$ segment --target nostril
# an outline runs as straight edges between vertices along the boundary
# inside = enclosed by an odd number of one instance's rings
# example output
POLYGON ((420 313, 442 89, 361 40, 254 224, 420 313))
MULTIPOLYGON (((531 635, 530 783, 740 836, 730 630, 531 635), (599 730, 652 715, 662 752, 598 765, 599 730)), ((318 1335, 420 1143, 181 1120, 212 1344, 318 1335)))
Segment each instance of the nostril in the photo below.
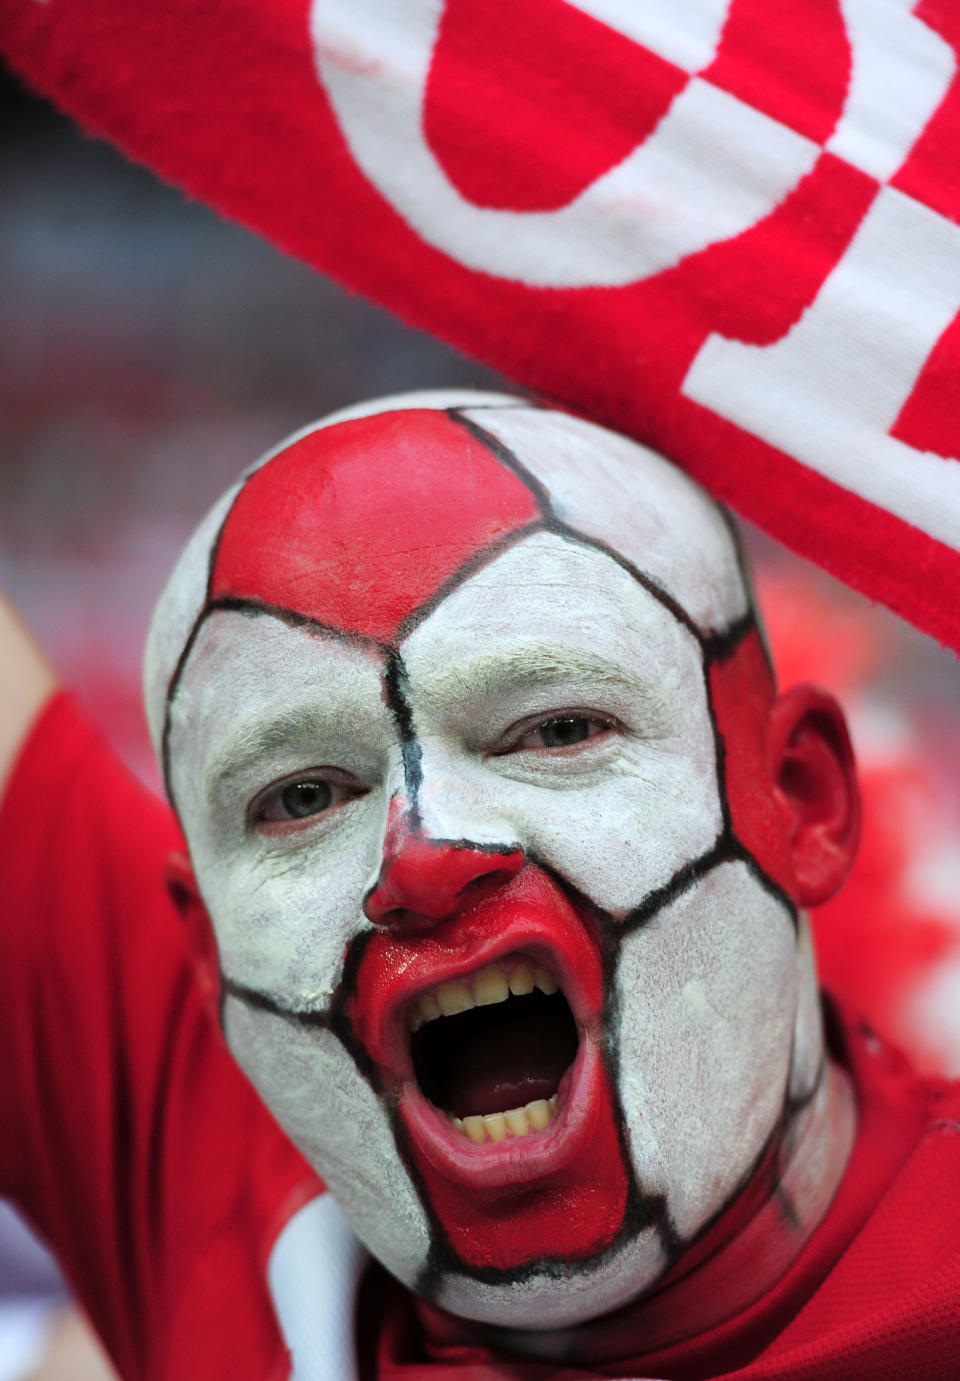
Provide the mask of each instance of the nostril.
POLYGON ((466 906, 475 904, 491 895, 511 881, 523 864, 524 856, 522 849, 503 851, 414 839, 386 860, 377 883, 365 899, 364 910, 370 920, 391 929, 404 928, 418 929, 441 920, 466 906))
POLYGON ((512 870, 505 868, 492 870, 492 871, 475 878, 460 888, 457 894, 457 902, 460 907, 482 899, 496 891, 509 882, 514 875, 512 870))
POLYGON ((376 919, 376 923, 393 931, 413 932, 432 927, 435 923, 434 919, 422 912, 401 907, 395 907, 382 912, 376 919))

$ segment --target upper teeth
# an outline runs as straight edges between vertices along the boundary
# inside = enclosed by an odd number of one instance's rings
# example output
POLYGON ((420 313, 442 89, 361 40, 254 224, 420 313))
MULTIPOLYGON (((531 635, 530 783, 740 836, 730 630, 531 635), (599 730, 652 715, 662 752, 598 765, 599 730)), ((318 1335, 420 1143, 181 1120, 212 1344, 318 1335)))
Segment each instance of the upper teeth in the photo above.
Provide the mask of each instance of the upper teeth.
POLYGON ((508 972, 498 964, 489 964, 472 976, 442 983, 434 991, 421 994, 410 1010, 409 1019, 410 1030, 416 1031, 424 1024, 441 1016, 452 1016, 476 1007, 504 1002, 510 994, 519 996, 531 993, 535 987, 548 996, 558 991, 558 983, 545 968, 533 966, 525 960, 510 965, 508 972))

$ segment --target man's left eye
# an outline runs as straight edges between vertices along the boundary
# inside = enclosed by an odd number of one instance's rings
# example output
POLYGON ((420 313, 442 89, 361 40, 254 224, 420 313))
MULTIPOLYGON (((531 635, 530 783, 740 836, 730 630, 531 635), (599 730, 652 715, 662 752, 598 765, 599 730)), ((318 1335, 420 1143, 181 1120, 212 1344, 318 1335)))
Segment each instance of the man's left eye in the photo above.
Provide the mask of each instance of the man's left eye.
POLYGON ((582 715, 569 714, 551 717, 526 731, 518 738, 514 739, 505 751, 510 752, 537 750, 550 750, 570 748, 595 738, 609 731, 613 727, 609 721, 582 715))

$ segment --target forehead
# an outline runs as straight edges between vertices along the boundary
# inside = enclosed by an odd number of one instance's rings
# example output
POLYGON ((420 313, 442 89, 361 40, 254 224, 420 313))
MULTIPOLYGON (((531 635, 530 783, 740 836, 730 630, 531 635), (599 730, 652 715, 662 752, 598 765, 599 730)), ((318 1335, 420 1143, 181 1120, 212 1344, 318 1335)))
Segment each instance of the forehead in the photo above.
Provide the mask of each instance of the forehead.
MULTIPOLYGON (((485 702, 503 701, 534 686, 577 682, 643 697, 652 715, 683 687, 684 698, 701 678, 698 643, 666 607, 608 555, 558 534, 537 531, 528 535, 459 583, 422 618, 398 649, 403 664, 405 694, 418 711, 468 713, 485 702)), ((364 738, 384 746, 396 736, 383 690, 390 654, 376 643, 245 610, 220 609, 207 618, 192 648, 172 717, 174 749, 190 744, 189 771, 216 763, 222 771, 257 755, 301 750, 305 740, 364 738)))
POLYGON ((500 402, 484 406, 406 408, 317 427, 277 452, 217 506, 188 547, 157 608, 147 658, 148 706, 158 748, 169 694, 177 692, 182 668, 202 623, 217 609, 261 610, 394 648, 464 580, 536 531, 559 534, 610 555, 700 638, 723 632, 748 609, 735 546, 724 518, 703 492, 652 451, 572 416, 524 405, 500 402))
POLYGON ((533 686, 570 685, 617 688, 652 705, 669 700, 680 684, 701 679, 701 656, 696 640, 663 603, 606 553, 552 532, 533 532, 454 588, 420 621, 400 647, 409 693, 421 710, 439 713, 461 707, 465 713, 487 700, 509 699, 516 690, 523 697, 533 686))
POLYGON ((222 529, 214 558, 210 592, 213 600, 250 599, 294 611, 322 624, 391 643, 402 639, 406 622, 466 567, 537 527, 571 531, 611 549, 648 573, 654 584, 670 594, 703 632, 727 623, 743 596, 732 543, 717 510, 678 471, 642 448, 572 417, 528 408, 441 411, 417 409, 352 420, 303 437, 257 471, 239 493, 222 529))

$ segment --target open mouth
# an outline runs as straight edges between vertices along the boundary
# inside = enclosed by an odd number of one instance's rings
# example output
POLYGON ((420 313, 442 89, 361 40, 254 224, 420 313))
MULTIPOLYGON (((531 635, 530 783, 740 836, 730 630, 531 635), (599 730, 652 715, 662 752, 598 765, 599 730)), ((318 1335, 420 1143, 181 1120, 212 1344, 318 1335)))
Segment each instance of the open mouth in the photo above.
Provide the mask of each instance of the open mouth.
POLYGON ((482 1189, 510 1194, 573 1176, 612 1117, 612 1101, 604 1064, 602 1015, 605 989, 601 956, 590 921, 573 908, 555 880, 530 864, 500 891, 425 931, 377 931, 367 940, 346 1009, 357 1042, 369 1055, 395 1105, 409 1154, 427 1183, 434 1207, 482 1189))
POLYGON ((578 1029, 569 1005, 551 970, 521 954, 514 954, 421 994, 412 1003, 408 1013, 414 1074, 421 1093, 466 1138, 477 1145, 520 1138, 546 1130, 562 1109, 579 1043, 578 1029))

